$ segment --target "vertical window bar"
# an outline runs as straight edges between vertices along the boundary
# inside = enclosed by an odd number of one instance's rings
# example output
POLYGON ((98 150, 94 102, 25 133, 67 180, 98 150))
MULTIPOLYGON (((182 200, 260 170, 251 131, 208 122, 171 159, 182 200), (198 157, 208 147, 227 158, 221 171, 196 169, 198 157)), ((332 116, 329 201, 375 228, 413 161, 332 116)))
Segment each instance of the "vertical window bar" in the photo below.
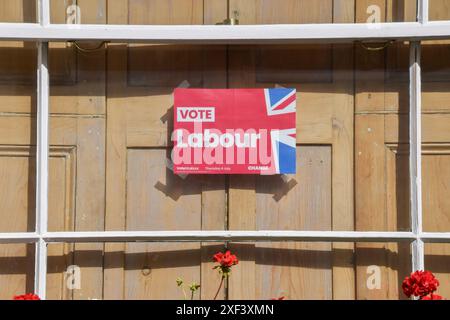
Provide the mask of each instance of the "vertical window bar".
POLYGON ((421 172, 421 70, 420 63, 421 45, 419 41, 410 42, 410 97, 409 132, 410 156, 410 198, 411 230, 414 234, 416 238, 412 244, 412 270, 424 270, 424 244, 421 238, 422 228, 422 195, 421 172))
POLYGON ((49 25, 50 23, 50 9, 49 0, 38 0, 38 12, 39 22, 41 26, 49 25))
MULTIPOLYGON (((45 299, 46 295, 47 252, 47 245, 42 236, 47 232, 48 212, 48 166, 49 144, 48 136, 49 110, 49 83, 48 60, 48 42, 38 42, 38 49, 37 74, 37 120, 36 163, 36 232, 39 236, 39 240, 36 244, 35 265, 35 293, 39 295, 41 299, 45 299)), ((45 25, 49 24, 49 4, 48 0, 40 0, 38 4, 39 6, 39 21, 41 25, 45 25)))
POLYGON ((429 0, 418 0, 417 9, 418 9, 417 12, 418 22, 423 23, 428 23, 429 17, 429 0))

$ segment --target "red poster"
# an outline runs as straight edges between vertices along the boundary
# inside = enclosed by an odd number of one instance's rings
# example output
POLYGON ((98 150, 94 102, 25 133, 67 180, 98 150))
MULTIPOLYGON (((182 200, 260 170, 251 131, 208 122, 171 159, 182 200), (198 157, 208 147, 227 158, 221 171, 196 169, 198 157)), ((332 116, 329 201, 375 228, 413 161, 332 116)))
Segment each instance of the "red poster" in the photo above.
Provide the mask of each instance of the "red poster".
POLYGON ((296 170, 296 90, 284 88, 258 89, 183 89, 179 88, 174 91, 174 130, 172 136, 174 147, 172 153, 172 160, 174 164, 174 173, 179 174, 262 174, 266 175, 281 174, 293 174, 296 170))

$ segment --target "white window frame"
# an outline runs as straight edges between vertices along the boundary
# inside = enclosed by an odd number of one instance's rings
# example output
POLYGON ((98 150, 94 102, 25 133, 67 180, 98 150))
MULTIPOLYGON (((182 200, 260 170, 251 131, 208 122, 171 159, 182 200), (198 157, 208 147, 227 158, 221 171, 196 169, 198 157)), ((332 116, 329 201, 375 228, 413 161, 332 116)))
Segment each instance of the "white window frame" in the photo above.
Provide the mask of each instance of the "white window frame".
POLYGON ((450 243, 450 232, 423 232, 422 221, 421 144, 421 79, 420 58, 421 40, 450 39, 450 21, 428 22, 428 0, 418 0, 417 22, 382 23, 372 24, 303 24, 299 25, 201 26, 186 25, 170 26, 155 25, 149 26, 123 25, 50 25, 50 11, 49 0, 38 0, 39 23, 0 23, 0 40, 36 41, 38 45, 37 94, 36 225, 35 232, 0 233, 0 243, 36 243, 35 276, 35 292, 44 300, 46 295, 47 251, 47 243, 62 242, 121 242, 144 241, 311 241, 344 242, 395 242, 406 241, 411 243, 412 253, 412 270, 424 270, 424 243, 450 243), (109 231, 87 232, 47 232, 48 218, 49 97, 48 41, 66 41, 70 40, 95 40, 125 42, 176 43, 220 43, 227 44, 246 43, 250 44, 257 43, 271 44, 276 43, 303 43, 308 42, 331 43, 340 42, 401 40, 410 41, 410 85, 409 89, 410 101, 409 133, 410 156, 410 232, 316 231, 201 231, 109 231))

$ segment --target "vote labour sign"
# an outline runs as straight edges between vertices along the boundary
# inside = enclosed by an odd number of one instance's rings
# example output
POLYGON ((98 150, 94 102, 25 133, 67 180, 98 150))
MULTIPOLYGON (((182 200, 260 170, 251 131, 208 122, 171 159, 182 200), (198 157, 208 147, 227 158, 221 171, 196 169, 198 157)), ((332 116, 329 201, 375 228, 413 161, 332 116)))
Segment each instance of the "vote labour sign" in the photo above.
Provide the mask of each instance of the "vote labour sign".
POLYGON ((172 154, 175 174, 262 174, 266 175, 281 174, 292 174, 296 172, 296 90, 283 88, 263 89, 188 89, 176 88, 174 94, 174 130, 171 138, 174 143, 172 154))

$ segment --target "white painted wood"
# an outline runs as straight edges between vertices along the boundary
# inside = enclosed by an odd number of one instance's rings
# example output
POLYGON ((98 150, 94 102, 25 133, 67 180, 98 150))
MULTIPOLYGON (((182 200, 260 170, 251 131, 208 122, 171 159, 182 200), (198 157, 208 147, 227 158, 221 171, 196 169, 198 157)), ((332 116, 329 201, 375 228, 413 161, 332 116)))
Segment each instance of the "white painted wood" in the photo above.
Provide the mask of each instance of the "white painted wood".
POLYGON ((409 70, 410 76, 410 85, 409 90, 410 100, 409 135, 410 153, 409 162, 410 166, 409 170, 410 174, 410 203, 411 231, 416 235, 416 239, 412 244, 412 270, 424 270, 424 246, 423 241, 420 237, 422 230, 422 181, 421 176, 422 172, 421 163, 421 155, 422 151, 421 144, 421 81, 420 52, 421 46, 420 42, 410 42, 410 66, 409 70))
POLYGON ((450 21, 434 21, 426 23, 415 22, 366 24, 308 24, 286 25, 236 25, 232 26, 224 25, 121 25, 57 24, 44 25, 24 23, 0 23, 0 40, 60 41, 75 40, 97 40, 127 42, 178 43, 287 43, 314 42, 347 42, 357 40, 384 40, 388 39, 411 40, 449 38, 450 34, 450 21))
POLYGON ((41 299, 45 299, 46 291, 47 253, 47 245, 42 236, 47 230, 48 220, 48 167, 49 145, 48 130, 49 116, 49 83, 48 60, 48 43, 42 42, 38 44, 37 97, 37 127, 36 180, 36 233, 40 236, 36 244, 35 261, 35 292, 41 299))
POLYGON ((116 231, 82 232, 50 232, 43 235, 46 242, 109 242, 142 241, 313 241, 317 242, 324 241, 346 242, 363 241, 381 242, 392 241, 411 241, 415 239, 415 235, 410 232, 364 232, 350 231, 346 232, 342 231, 243 231, 200 231, 195 230, 191 231, 116 231))
POLYGON ((428 23, 429 19, 429 0, 418 0, 418 22, 423 23, 428 23))
POLYGON ((420 238, 423 242, 430 243, 449 243, 450 241, 450 232, 441 232, 443 233, 435 232, 424 232, 420 234, 420 238))
POLYGON ((42 26, 46 26, 50 24, 50 7, 49 0, 38 0, 38 20, 40 25, 42 26))
POLYGON ((0 243, 34 243, 38 242, 40 236, 36 233, 28 232, 24 232, 22 233, 0 233, 0 243))
MULTIPOLYGON (((225 240, 234 241, 238 241, 235 239, 242 239, 250 241, 264 241, 268 240, 277 241, 297 240, 312 241, 367 241, 367 239, 373 239, 373 241, 387 242, 392 241, 414 241, 418 238, 413 232, 364 232, 320 231, 225 231, 221 230, 215 231, 194 231, 133 231, 79 232, 48 232, 42 235, 45 242, 81 242, 126 241, 130 242, 135 241, 203 241, 206 239, 212 241, 221 241, 225 240)), ((37 233, 27 232, 22 233, 0 233, 0 243, 34 243, 39 241, 40 237, 37 233)), ((423 242, 428 243, 450 243, 450 232, 424 232, 419 235, 423 242)))

